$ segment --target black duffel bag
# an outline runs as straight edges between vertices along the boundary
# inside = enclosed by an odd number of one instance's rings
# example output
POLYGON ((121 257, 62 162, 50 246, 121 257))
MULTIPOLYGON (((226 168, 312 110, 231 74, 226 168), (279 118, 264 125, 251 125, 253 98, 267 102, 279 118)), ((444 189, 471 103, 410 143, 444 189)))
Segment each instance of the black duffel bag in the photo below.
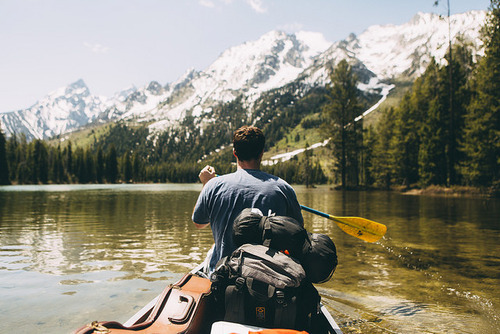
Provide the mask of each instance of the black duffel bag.
POLYGON ((338 262, 335 244, 326 234, 308 233, 308 238, 304 244, 303 253, 301 259, 301 263, 306 273, 308 279, 313 283, 323 283, 329 280, 332 276, 337 266, 338 262))
POLYGON ((285 216, 263 216, 259 212, 255 212, 247 208, 242 211, 236 218, 233 224, 233 243, 236 248, 245 244, 260 244, 285 253, 301 261, 305 242, 307 238, 307 232, 301 224, 293 218, 285 216))

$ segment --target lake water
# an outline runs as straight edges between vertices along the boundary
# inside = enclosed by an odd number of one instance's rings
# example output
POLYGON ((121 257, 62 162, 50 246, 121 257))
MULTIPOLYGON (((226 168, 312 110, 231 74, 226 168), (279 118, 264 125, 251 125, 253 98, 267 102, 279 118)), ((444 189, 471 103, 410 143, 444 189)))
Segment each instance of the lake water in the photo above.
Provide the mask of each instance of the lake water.
MULTIPOLYGON (((203 259, 212 242, 210 229, 197 230, 189 218, 202 185, 196 184, 168 184, 164 185, 12 186, 0 187, 0 333, 68 333, 94 320, 110 320, 125 321, 160 292, 166 285, 175 281, 203 259)), ((389 192, 346 192, 334 191, 325 186, 313 189, 297 186, 296 191, 301 204, 338 216, 360 216, 385 224, 389 227, 386 236, 378 243, 366 243, 344 233, 332 221, 304 212, 306 228, 311 232, 328 234, 336 243, 339 259, 339 266, 331 281, 317 286, 324 304, 328 307, 345 333, 500 333, 500 200, 463 198, 407 196, 389 192)))

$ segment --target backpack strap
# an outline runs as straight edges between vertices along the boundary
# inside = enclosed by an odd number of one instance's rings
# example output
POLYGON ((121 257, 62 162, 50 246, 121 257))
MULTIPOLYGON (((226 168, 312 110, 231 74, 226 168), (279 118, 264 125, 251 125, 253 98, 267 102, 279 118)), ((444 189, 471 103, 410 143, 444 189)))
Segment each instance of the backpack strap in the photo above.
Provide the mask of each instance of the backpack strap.
POLYGON ((272 237, 272 230, 270 221, 268 216, 263 216, 261 219, 259 224, 262 231, 262 244, 263 246, 270 247, 270 245, 272 237))
POLYGON ((284 312, 286 315, 286 310, 284 310, 286 307, 284 297, 284 291, 280 290, 276 291, 275 308, 274 323, 274 327, 278 328, 282 327, 283 320, 283 316, 284 312))
POLYGON ((285 291, 281 290, 276 291, 275 305, 274 326, 277 328, 294 328, 295 326, 297 306, 296 299, 295 295, 287 300, 285 297, 285 291))
POLYGON ((244 292, 245 280, 243 277, 239 277, 235 280, 235 284, 227 286, 225 293, 225 314, 224 321, 230 321, 237 322, 242 321, 245 317, 245 294, 244 292))
POLYGON ((265 291, 261 289, 263 291, 260 291, 254 287, 254 279, 250 277, 246 277, 246 283, 247 289, 251 297, 255 298, 257 300, 262 301, 266 301, 273 297, 275 293, 276 289, 273 285, 263 283, 267 287, 267 291, 265 291))

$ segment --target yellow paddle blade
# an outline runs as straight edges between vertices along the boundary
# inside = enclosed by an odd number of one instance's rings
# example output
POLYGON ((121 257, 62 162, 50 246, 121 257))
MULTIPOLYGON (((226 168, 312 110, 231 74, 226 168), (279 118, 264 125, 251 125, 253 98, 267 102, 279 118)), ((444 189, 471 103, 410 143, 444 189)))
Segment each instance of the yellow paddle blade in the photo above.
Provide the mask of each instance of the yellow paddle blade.
POLYGON ((388 228, 384 225, 367 219, 358 217, 338 217, 301 205, 301 209, 332 220, 336 222, 341 229, 348 234, 365 241, 370 242, 375 242, 384 236, 388 228))
POLYGON ((341 229, 348 234, 368 242, 376 242, 386 234, 387 228, 385 225, 360 217, 337 217, 329 215, 328 219, 334 220, 341 229))

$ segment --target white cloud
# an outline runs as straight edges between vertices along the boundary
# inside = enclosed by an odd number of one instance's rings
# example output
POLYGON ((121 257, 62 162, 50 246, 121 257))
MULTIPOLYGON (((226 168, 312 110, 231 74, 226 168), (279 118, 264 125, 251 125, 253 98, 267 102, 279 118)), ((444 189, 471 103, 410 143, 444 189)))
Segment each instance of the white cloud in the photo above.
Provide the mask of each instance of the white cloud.
POLYGON ((111 49, 98 43, 94 44, 88 42, 84 42, 83 45, 89 49, 94 53, 99 54, 106 54, 111 49))
POLYGON ((252 9, 258 13, 263 13, 267 12, 267 8, 264 7, 263 2, 262 0, 247 0, 247 2, 252 8, 252 9))
POLYGON ((200 0, 199 3, 201 5, 205 7, 212 8, 216 7, 215 6, 214 2, 210 0, 200 0))

